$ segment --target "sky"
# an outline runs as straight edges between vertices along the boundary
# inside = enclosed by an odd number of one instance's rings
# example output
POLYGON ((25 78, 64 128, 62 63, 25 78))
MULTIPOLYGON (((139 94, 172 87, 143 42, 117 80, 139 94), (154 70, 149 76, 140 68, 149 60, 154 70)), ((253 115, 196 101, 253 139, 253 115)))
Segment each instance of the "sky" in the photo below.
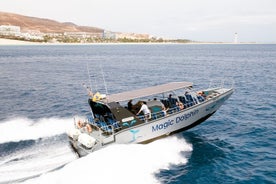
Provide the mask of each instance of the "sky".
POLYGON ((276 0, 0 0, 0 11, 14 13, 42 18, 47 18, 62 22, 72 22, 78 25, 96 27, 115 32, 138 33, 150 34, 156 37, 160 37, 168 39, 187 39, 196 41, 215 42, 233 42, 235 33, 237 33, 239 42, 276 43, 276 0))

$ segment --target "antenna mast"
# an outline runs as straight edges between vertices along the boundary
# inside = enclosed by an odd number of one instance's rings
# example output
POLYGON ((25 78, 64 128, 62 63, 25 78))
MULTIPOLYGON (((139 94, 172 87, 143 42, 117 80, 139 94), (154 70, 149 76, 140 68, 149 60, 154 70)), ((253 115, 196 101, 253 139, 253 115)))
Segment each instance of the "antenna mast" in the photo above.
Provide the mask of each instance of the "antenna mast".
POLYGON ((101 64, 101 69, 103 80, 106 93, 107 96, 108 94, 108 92, 106 83, 104 74, 103 69, 101 64))
POLYGON ((88 75, 89 82, 90 84, 90 88, 91 92, 93 92, 92 89, 92 85, 90 73, 88 65, 88 62, 86 62, 87 71, 88 75))
MULTIPOLYGON (((92 99, 93 97, 92 85, 90 73, 88 65, 88 62, 86 62, 87 71, 90 85, 90 88, 88 87, 84 84, 83 85, 87 90, 89 97, 90 95, 92 99)), ((92 108, 90 108, 90 110, 93 120, 95 118, 94 115, 92 108)))

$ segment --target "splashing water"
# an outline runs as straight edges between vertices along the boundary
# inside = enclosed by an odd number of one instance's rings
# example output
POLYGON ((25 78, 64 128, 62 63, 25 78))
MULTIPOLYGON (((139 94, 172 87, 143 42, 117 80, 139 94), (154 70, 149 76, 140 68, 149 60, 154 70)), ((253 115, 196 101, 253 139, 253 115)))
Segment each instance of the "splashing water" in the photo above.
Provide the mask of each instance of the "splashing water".
POLYGON ((69 163, 63 168, 59 170, 25 182, 26 183, 55 183, 59 184, 68 183, 80 183, 84 184, 93 183, 142 183, 146 184, 159 183, 157 179, 153 175, 161 169, 168 169, 170 165, 183 164, 187 163, 187 158, 180 152, 188 152, 192 151, 191 145, 187 144, 184 139, 179 139, 176 137, 170 137, 145 145, 138 144, 120 145, 113 145, 90 154, 87 156, 69 163))
POLYGON ((53 118, 45 118, 35 121, 25 118, 13 118, 15 119, 8 120, 4 122, 0 123, 0 128, 1 132, 0 143, 11 142, 15 142, 25 140, 35 140, 39 138, 49 137, 60 134, 65 133, 66 130, 71 126, 73 121, 72 118, 65 119, 53 118))
POLYGON ((68 141, 64 133, 72 124, 73 119, 62 119, 56 118, 42 119, 35 121, 25 118, 17 118, 1 123, 0 126, 1 130, 7 130, 0 139, 0 145, 7 144, 14 142, 19 144, 23 141, 27 142, 33 140, 33 144, 15 151, 11 154, 3 157, 0 162, 0 183, 10 181, 29 183, 77 183, 126 183, 160 183, 153 175, 162 169, 169 169, 170 165, 186 164, 187 160, 183 152, 192 152, 192 146, 183 139, 173 136, 144 145, 140 144, 120 144, 112 145, 90 154, 85 157, 78 159, 68 146, 68 141))

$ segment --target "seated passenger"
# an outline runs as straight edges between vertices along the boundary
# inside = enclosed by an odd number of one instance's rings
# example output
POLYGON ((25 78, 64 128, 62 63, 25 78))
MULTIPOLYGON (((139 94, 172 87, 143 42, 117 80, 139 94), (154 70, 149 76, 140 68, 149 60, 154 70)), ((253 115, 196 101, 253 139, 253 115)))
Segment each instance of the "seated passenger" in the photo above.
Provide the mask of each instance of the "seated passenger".
POLYGON ((172 108, 176 107, 177 99, 172 97, 172 94, 170 94, 168 98, 169 103, 169 107, 172 108))
POLYGON ((201 96, 204 98, 206 98, 206 96, 204 92, 205 91, 200 91, 197 93, 200 97, 201 96))
POLYGON ((129 100, 128 104, 127 105, 128 110, 131 111, 133 107, 132 100, 129 100))
POLYGON ((176 105, 180 108, 178 109, 183 110, 184 108, 184 106, 182 102, 176 102, 176 105))

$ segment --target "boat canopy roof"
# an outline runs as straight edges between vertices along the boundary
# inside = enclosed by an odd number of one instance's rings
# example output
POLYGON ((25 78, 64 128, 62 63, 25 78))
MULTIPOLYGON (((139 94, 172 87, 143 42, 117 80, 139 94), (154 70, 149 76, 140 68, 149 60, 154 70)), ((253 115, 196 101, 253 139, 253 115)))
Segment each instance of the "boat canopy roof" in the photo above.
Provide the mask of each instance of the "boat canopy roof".
POLYGON ((126 101, 143 97, 151 96, 156 94, 160 94, 185 88, 192 87, 193 83, 189 82, 173 82, 165 84, 140 89, 129 91, 119 93, 107 96, 108 103, 109 102, 119 102, 126 101))

